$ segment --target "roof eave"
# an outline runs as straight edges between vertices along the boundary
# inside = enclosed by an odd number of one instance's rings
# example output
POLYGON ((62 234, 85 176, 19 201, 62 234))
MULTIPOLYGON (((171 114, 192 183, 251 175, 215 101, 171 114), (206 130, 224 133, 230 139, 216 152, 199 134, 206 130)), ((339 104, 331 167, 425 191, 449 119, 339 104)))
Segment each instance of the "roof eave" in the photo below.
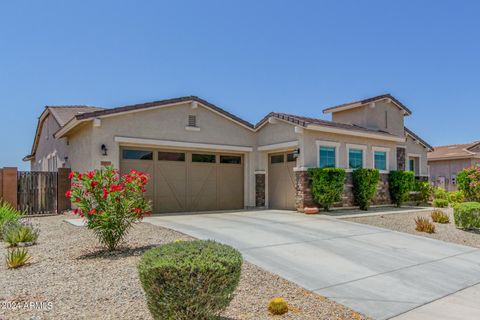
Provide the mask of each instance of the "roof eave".
POLYGON ((405 138, 392 135, 382 134, 380 133, 366 132, 358 130, 351 130, 331 127, 314 124, 307 124, 306 129, 310 130, 326 132, 333 133, 348 135, 360 136, 362 137, 383 140, 398 142, 405 142, 405 138))

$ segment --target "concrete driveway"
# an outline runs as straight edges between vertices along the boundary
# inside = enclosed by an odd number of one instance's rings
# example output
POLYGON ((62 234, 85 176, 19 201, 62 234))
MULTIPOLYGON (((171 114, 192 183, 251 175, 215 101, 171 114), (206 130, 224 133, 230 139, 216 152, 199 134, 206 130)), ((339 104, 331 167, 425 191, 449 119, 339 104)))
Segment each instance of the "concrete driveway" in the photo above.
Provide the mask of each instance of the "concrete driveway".
POLYGON ((470 247, 462 246, 365 225, 358 224, 320 215, 308 216, 294 212, 274 210, 199 214, 147 217, 146 222, 173 229, 200 239, 213 239, 233 246, 240 250, 247 260, 261 267, 296 283, 305 288, 318 293, 376 319, 387 319, 451 294, 467 287, 480 283, 480 250, 470 247))

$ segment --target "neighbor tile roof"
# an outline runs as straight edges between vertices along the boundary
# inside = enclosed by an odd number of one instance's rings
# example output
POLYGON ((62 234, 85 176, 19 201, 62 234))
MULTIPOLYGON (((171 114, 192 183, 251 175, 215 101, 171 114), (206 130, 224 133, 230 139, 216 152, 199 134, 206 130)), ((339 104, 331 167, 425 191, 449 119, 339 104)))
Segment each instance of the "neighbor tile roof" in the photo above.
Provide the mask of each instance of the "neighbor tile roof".
POLYGON ((389 93, 381 95, 361 100, 354 101, 331 107, 324 109, 323 112, 326 113, 334 111, 341 108, 351 106, 356 104, 361 105, 367 104, 373 102, 385 99, 390 99, 396 103, 399 107, 409 114, 412 114, 411 110, 393 96, 389 93))
POLYGON ((480 155, 480 154, 475 152, 469 151, 469 149, 479 144, 480 144, 480 141, 475 141, 475 142, 464 144, 456 144, 440 146, 436 146, 434 151, 427 154, 428 160, 436 160, 452 158, 471 158, 480 155))
POLYGON ((86 113, 89 113, 95 111, 104 110, 104 108, 96 107, 92 106, 78 105, 74 105, 70 106, 46 106, 58 122, 61 127, 62 127, 75 116, 86 113))

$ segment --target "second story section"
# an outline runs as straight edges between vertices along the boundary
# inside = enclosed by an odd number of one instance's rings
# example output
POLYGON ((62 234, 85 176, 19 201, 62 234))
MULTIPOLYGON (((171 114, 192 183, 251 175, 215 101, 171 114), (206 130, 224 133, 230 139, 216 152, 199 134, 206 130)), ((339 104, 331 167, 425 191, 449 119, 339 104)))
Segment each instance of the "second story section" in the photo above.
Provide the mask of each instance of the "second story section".
POLYGON ((325 109, 322 113, 332 113, 332 122, 354 125, 365 128, 383 131, 400 137, 404 137, 404 116, 410 115, 411 111, 399 101, 390 94, 385 94, 379 96, 352 102, 325 109))

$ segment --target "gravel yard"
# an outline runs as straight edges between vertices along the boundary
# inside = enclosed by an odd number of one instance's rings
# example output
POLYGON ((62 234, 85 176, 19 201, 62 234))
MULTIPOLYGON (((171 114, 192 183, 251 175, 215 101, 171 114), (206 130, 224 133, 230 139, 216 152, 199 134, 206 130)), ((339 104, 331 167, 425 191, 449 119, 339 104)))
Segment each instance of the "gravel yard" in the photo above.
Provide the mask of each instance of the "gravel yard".
MULTIPOLYGON (((85 228, 76 227, 63 222, 66 216, 53 216, 33 219, 40 224, 41 234, 37 245, 29 248, 32 259, 30 265, 14 270, 7 269, 4 263, 0 263, 0 319, 151 319, 138 278, 136 266, 141 254, 149 248, 178 239, 188 240, 190 237, 174 231, 145 223, 135 225, 128 238, 128 246, 121 251, 112 254, 102 251, 97 245, 92 233, 85 228), (25 308, 24 303, 33 303, 51 302, 51 308, 46 304, 44 310, 36 310, 32 306, 25 308), (10 302, 14 302, 21 305, 12 311, 10 302)), ((288 281, 246 262, 243 267, 241 280, 234 299, 223 315, 227 319, 366 319, 362 315, 323 297, 303 289, 288 281), (267 302, 274 296, 284 297, 289 303, 291 311, 287 315, 271 317, 266 310, 267 302)), ((0 251, 3 258, 7 249, 1 244, 0 251)))
POLYGON ((434 223, 436 231, 435 233, 431 234, 416 231, 414 219, 418 216, 429 218, 431 221, 430 212, 414 213, 402 213, 385 215, 362 217, 347 218, 346 220, 358 223, 366 224, 388 229, 412 234, 436 239, 449 242, 475 247, 480 247, 480 234, 478 233, 457 229, 453 221, 453 209, 444 209, 444 212, 448 213, 450 217, 450 223, 446 224, 434 223))

